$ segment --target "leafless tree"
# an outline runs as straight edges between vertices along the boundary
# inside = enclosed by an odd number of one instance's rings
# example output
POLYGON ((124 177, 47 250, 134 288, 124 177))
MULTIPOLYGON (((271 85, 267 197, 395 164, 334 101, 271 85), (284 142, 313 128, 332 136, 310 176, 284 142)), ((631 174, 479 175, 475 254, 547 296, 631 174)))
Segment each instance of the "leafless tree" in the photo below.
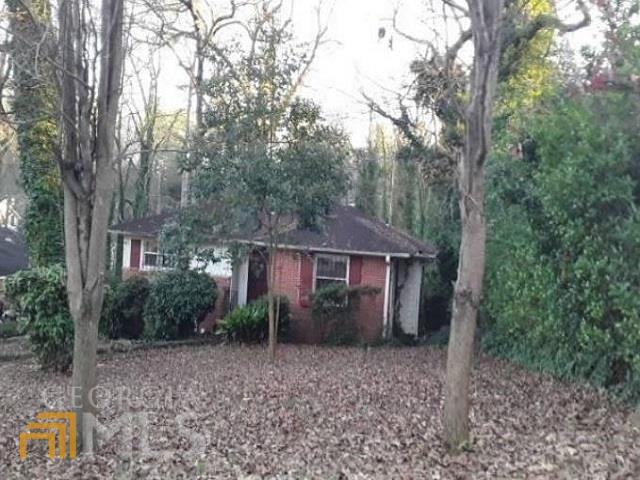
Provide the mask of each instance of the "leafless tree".
MULTIPOLYGON (((187 122, 185 136, 185 150, 193 150, 193 144, 197 144, 203 133, 204 105, 204 82, 208 62, 213 54, 222 55, 223 50, 218 43, 218 37, 221 31, 230 26, 243 26, 243 23, 235 18, 239 10, 248 5, 252 5, 255 1, 229 0, 225 8, 219 11, 211 0, 179 0, 175 2, 158 2, 151 0, 141 0, 142 9, 154 20, 148 28, 152 29, 150 42, 173 52, 180 66, 188 78, 187 122), (193 128, 189 119, 193 116, 195 121, 193 128)), ((186 206, 189 202, 190 171, 188 162, 185 162, 182 178, 181 206, 186 206)))
MULTIPOLYGON (((450 0, 443 1, 470 17, 470 29, 464 31, 452 48, 456 49, 463 44, 470 31, 474 49, 474 57, 469 86, 470 99, 464 115, 465 122, 464 151, 458 163, 459 202, 462 224, 462 229, 457 280, 455 285, 450 337, 448 351, 443 424, 445 443, 452 449, 457 449, 469 440, 469 387, 478 308, 481 302, 485 269, 486 245, 485 184, 485 167, 491 148, 492 113, 495 91, 499 76, 502 33, 501 24, 505 13, 503 0, 488 2, 480 0, 467 0, 468 10, 450 0)), ((547 28, 566 33, 581 28, 589 23, 590 17, 586 4, 581 0, 576 0, 576 6, 583 16, 577 23, 565 24, 554 16, 544 16, 526 32, 531 38, 542 29, 547 28)), ((447 62, 455 57, 456 50, 449 50, 445 56, 447 62)))
POLYGON ((123 0, 102 0, 98 22, 92 18, 92 5, 85 0, 60 0, 58 13, 59 31, 59 53, 56 62, 60 92, 61 142, 59 159, 64 187, 64 221, 68 300, 75 331, 72 384, 72 406, 78 413, 78 431, 82 434, 82 413, 95 411, 89 394, 96 383, 96 358, 98 323, 102 309, 108 222, 113 183, 113 165, 114 141, 121 88, 123 61, 123 0))
MULTIPOLYGON (((423 101, 435 112, 452 111, 456 119, 465 125, 461 144, 452 141, 447 145, 437 142, 428 145, 437 152, 436 161, 431 164, 429 170, 437 175, 445 175, 456 165, 462 228, 457 279, 455 286, 448 353, 443 426, 445 443, 454 451, 469 440, 469 388, 478 308, 482 299, 486 249, 485 188, 485 167, 491 147, 492 109, 498 80, 509 78, 511 64, 501 61, 501 45, 504 40, 503 20, 523 5, 517 0, 467 0, 465 5, 461 0, 434 0, 429 3, 430 15, 438 18, 446 29, 431 32, 431 37, 421 37, 406 32, 399 26, 397 12, 392 19, 392 29, 397 35, 426 46, 426 60, 414 64, 413 68, 421 83, 423 101), (460 52, 470 40, 473 44, 473 60, 469 74, 462 65, 460 52), (458 32, 458 37, 450 38, 451 29, 458 32), (468 95, 460 95, 466 90, 468 95)), ((564 33, 575 31, 589 24, 591 18, 585 0, 575 0, 575 6, 582 17, 575 22, 565 23, 555 15, 540 15, 510 40, 510 46, 518 42, 525 44, 543 30, 548 29, 564 33)), ((418 147, 425 145, 425 140, 417 133, 417 126, 399 96, 399 115, 390 113, 369 97, 364 97, 372 110, 390 120, 410 143, 418 147)))
POLYGON ((503 12, 503 0, 484 2, 480 0, 468 0, 474 56, 470 82, 470 99, 466 114, 466 128, 463 154, 460 159, 458 183, 460 194, 459 202, 462 224, 462 231, 457 279, 455 287, 447 365, 447 374, 445 387, 444 426, 444 441, 451 448, 456 449, 469 439, 469 383, 477 315, 481 299, 485 267, 486 222, 485 215, 485 166, 491 147, 491 139, 493 100, 497 84, 501 42, 500 26, 503 12))

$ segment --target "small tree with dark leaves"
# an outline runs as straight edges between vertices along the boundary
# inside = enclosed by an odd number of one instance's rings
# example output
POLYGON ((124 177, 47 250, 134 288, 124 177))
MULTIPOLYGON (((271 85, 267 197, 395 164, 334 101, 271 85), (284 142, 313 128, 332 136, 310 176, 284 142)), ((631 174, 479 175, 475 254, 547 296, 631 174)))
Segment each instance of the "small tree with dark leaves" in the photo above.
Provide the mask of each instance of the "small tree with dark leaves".
POLYGON ((307 227, 317 226, 322 215, 328 212, 332 204, 341 200, 345 193, 347 184, 346 160, 350 152, 348 141, 341 130, 324 122, 319 109, 314 103, 297 98, 296 93, 309 64, 308 58, 292 45, 292 38, 287 29, 270 20, 259 24, 252 49, 233 66, 222 62, 215 77, 209 83, 210 107, 206 113, 208 134, 202 151, 197 152, 199 166, 193 181, 193 194, 202 203, 219 200, 225 211, 224 228, 228 233, 241 228, 263 236, 266 249, 269 319, 269 353, 272 361, 276 356, 278 307, 273 290, 276 280, 276 255, 283 233, 295 224, 307 227))

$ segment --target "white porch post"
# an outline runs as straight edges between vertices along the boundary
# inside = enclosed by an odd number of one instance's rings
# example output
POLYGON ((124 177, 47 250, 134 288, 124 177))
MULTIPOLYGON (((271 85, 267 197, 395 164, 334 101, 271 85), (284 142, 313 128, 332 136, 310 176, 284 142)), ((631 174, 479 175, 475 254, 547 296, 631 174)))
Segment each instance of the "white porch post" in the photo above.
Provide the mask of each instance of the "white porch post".
POLYGON ((131 238, 125 235, 123 242, 122 268, 123 271, 130 269, 131 246, 131 238))
POLYGON ((391 258, 388 254, 385 258, 386 268, 386 273, 384 295, 383 330, 383 338, 387 339, 391 337, 391 321, 392 321, 390 312, 391 280, 391 258))
POLYGON ((238 305, 241 306, 247 304, 248 289, 249 259, 247 256, 238 267, 238 305))
POLYGON ((414 259, 412 260, 403 260, 397 274, 398 278, 398 286, 397 286, 399 301, 398 322, 404 334, 411 335, 417 338, 419 331, 420 299, 421 295, 422 275, 423 267, 421 261, 414 259))

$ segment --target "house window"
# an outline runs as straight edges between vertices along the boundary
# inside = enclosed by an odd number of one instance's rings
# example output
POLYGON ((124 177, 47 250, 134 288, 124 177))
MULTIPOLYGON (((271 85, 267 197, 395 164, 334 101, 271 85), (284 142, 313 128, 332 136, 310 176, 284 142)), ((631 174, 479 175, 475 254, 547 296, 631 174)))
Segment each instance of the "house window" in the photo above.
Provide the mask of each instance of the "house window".
POLYGON ((340 283, 347 285, 348 284, 349 256, 329 255, 317 255, 315 258, 315 272, 314 291, 331 284, 340 283))
POLYGON ((171 267, 171 257, 164 254, 159 248, 157 240, 154 239, 144 240, 143 265, 143 269, 151 270, 167 268, 171 267))

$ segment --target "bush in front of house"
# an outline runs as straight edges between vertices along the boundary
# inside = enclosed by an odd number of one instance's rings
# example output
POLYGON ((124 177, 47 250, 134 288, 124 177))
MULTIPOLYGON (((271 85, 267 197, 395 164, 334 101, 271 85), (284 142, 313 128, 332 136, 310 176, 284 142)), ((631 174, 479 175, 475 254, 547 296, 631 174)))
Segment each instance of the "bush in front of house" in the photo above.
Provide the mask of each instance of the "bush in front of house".
POLYGON ((207 313, 215 308, 217 296, 217 287, 214 279, 204 273, 190 270, 176 270, 162 273, 152 280, 150 286, 143 313, 145 334, 148 338, 158 340, 171 340, 189 337, 196 332, 197 326, 207 313))
POLYGON ((41 366, 46 369, 64 371, 70 367, 73 355, 74 329, 67 302, 66 279, 65 272, 61 265, 44 267, 21 271, 9 277, 6 282, 6 294, 17 309, 21 332, 26 334, 32 351, 41 366))
POLYGON ((381 292, 379 288, 365 285, 349 286, 343 283, 334 283, 316 290, 312 297, 312 318, 317 328, 321 330, 323 340, 333 345, 348 345, 357 342, 359 333, 356 316, 362 296, 374 296, 381 292))
POLYGON ((444 326, 434 332, 430 333, 427 339, 427 344, 438 347, 445 347, 449 344, 450 330, 450 326, 444 326))
POLYGON ((144 329, 144 308, 150 289, 150 282, 145 276, 134 276, 123 281, 111 285, 105 292, 105 301, 100 326, 101 334, 112 339, 122 338, 131 339, 138 339, 142 336, 144 329))
POLYGON ((218 323, 218 331, 226 335, 229 340, 237 341, 245 343, 254 343, 263 342, 267 337, 268 333, 267 310, 264 305, 252 303, 247 305, 239 306, 232 311, 223 319, 218 323))
POLYGON ((0 338, 8 338, 15 337, 20 335, 19 327, 17 322, 13 320, 5 321, 0 323, 0 338))
MULTIPOLYGON (((218 323, 218 332, 225 334, 229 340, 247 343, 260 343, 268 340, 268 298, 264 296, 259 299, 247 305, 237 307, 218 323)), ((276 296, 274 300, 276 304, 276 310, 278 314, 278 340, 287 339, 291 315, 289 301, 286 296, 276 296)))

